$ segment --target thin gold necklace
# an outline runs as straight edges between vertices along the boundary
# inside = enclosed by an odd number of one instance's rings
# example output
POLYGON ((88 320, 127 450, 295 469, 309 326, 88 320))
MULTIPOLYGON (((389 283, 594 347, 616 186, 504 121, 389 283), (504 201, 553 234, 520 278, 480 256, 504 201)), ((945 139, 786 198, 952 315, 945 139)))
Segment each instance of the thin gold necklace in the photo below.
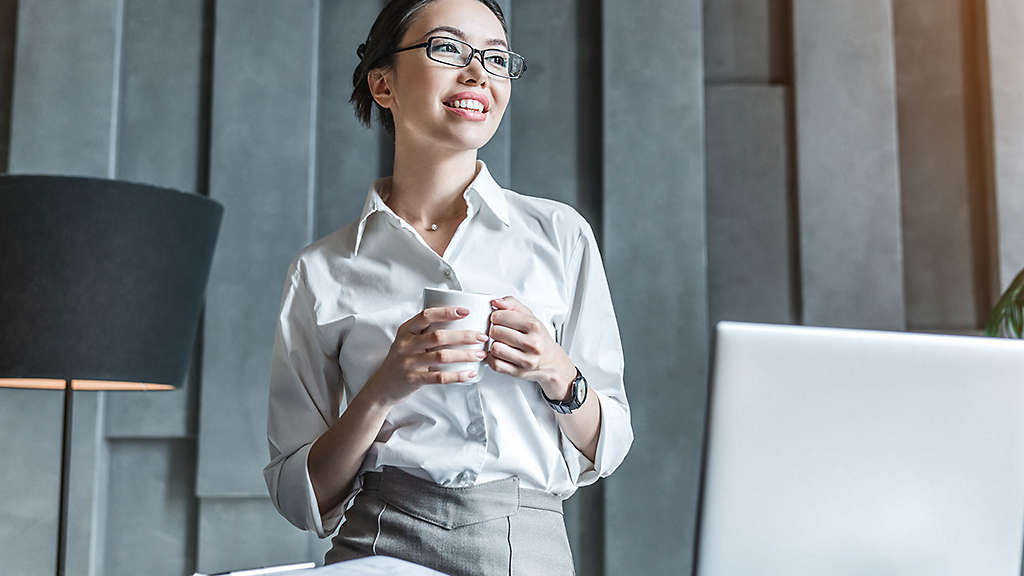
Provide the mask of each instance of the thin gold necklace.
MULTIPOLYGON (((391 191, 391 185, 392 184, 388 183, 385 189, 383 199, 386 204, 389 197, 390 197, 391 191)), ((433 231, 438 230, 438 223, 433 223, 429 226, 428 230, 433 231)), ((397 213, 392 206, 392 211, 397 213)))

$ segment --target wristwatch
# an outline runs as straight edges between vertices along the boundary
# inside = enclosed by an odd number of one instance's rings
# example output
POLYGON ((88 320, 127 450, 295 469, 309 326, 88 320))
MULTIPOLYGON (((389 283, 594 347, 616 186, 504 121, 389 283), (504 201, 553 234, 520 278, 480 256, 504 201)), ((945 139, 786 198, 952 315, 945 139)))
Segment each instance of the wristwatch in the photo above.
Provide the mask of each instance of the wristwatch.
POLYGON ((547 397, 542 390, 542 394, 552 409, 561 414, 568 414, 580 408, 586 400, 588 388, 587 381, 580 371, 576 366, 576 376, 571 384, 571 390, 570 399, 564 402, 553 400, 547 397))

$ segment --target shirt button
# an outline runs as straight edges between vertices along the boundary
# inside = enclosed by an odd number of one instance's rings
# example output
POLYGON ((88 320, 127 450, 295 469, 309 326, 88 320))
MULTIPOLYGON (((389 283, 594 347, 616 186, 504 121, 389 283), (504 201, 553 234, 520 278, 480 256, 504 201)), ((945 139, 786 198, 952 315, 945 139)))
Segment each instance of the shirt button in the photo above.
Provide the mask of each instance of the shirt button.
POLYGON ((443 270, 443 274, 446 279, 451 279, 452 275, 452 273, 451 269, 447 268, 443 270))
POLYGON ((482 420, 478 419, 470 423, 466 431, 470 438, 481 441, 485 439, 485 427, 482 420))

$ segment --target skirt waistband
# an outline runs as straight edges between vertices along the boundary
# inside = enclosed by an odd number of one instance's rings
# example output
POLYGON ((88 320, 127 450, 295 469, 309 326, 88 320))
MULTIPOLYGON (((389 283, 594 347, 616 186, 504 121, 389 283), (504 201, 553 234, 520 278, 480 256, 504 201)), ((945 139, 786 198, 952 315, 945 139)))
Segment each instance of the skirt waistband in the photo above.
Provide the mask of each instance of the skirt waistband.
POLYGON ((384 466, 381 472, 371 471, 363 474, 362 490, 376 492, 387 503, 415 517, 447 529, 451 529, 516 514, 520 507, 542 509, 563 514, 561 497, 543 491, 520 487, 517 476, 465 487, 446 487, 418 477, 392 466, 384 466))

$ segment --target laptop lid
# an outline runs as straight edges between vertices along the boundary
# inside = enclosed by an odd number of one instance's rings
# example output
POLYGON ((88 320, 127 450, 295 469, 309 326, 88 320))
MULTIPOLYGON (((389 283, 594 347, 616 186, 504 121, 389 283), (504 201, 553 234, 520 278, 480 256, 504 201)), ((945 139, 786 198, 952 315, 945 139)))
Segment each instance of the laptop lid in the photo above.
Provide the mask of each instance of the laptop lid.
POLYGON ((1024 342, 1006 339, 731 322, 716 325, 695 570, 699 576, 748 575, 957 574, 1020 575, 1024 521, 1024 342))

